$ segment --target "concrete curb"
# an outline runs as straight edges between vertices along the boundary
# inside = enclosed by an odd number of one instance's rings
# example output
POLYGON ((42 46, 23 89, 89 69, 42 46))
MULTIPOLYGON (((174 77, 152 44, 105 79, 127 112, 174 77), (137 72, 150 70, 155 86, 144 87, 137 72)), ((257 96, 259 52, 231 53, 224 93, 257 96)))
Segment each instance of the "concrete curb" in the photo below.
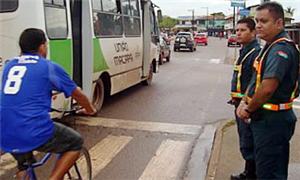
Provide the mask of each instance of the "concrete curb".
POLYGON ((209 159, 207 171, 206 175, 205 180, 215 180, 216 172, 217 174, 217 169, 220 158, 221 150, 222 150, 222 146, 223 134, 226 129, 234 125, 235 125, 235 120, 225 120, 227 121, 223 121, 218 124, 214 139, 212 148, 211 153, 210 159, 209 159))
POLYGON ((211 150, 213 146, 214 138, 216 130, 216 127, 213 125, 205 125, 203 131, 199 137, 196 141, 195 145, 192 152, 191 157, 187 166, 187 170, 184 175, 183 180, 200 180, 205 179, 206 174, 208 166, 209 158, 211 154, 211 150))

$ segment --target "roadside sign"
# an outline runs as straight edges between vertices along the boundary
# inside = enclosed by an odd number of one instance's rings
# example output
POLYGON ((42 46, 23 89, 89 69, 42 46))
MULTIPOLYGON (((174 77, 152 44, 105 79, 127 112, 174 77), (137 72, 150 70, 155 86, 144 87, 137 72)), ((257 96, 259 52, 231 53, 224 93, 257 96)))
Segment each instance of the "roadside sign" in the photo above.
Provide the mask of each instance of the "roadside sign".
POLYGON ((245 7, 245 0, 231 0, 231 7, 245 7))
POLYGON ((240 9, 239 12, 241 16, 249 16, 250 12, 250 10, 246 9, 240 9))

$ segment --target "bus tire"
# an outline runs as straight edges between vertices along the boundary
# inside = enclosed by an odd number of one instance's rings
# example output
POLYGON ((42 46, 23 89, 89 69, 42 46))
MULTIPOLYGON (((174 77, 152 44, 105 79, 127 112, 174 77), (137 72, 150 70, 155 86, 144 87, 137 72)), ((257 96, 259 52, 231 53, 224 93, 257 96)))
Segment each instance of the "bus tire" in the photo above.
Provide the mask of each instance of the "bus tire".
POLYGON ((169 53, 167 57, 166 56, 166 61, 169 62, 170 61, 171 51, 169 49, 169 53))
POLYGON ((148 75, 147 79, 142 81, 142 84, 147 86, 150 85, 151 85, 153 77, 153 64, 151 63, 149 71, 149 75, 148 75))
POLYGON ((93 103, 98 113, 101 109, 104 101, 105 94, 104 90, 105 91, 103 80, 100 78, 99 78, 96 83, 93 95, 93 103))
POLYGON ((162 65, 163 63, 163 59, 161 55, 159 55, 159 65, 162 65))

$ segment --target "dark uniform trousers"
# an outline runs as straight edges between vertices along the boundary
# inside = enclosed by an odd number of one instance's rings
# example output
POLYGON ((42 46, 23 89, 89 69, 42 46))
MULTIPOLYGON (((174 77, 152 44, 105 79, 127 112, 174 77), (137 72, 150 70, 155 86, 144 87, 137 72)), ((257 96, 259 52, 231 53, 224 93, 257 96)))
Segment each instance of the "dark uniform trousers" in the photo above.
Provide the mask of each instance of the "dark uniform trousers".
POLYGON ((256 167, 256 172, 258 179, 262 179, 283 180, 287 179, 288 172, 289 152, 289 142, 294 132, 296 120, 297 120, 293 110, 279 111, 258 110, 258 112, 254 113, 253 116, 252 121, 250 125, 253 135, 255 147, 256 167))
POLYGON ((254 160, 254 144, 252 132, 250 125, 246 123, 241 119, 237 116, 236 111, 235 112, 236 121, 237 125, 237 128, 239 136, 240 151, 243 157, 246 161, 249 160, 254 160))

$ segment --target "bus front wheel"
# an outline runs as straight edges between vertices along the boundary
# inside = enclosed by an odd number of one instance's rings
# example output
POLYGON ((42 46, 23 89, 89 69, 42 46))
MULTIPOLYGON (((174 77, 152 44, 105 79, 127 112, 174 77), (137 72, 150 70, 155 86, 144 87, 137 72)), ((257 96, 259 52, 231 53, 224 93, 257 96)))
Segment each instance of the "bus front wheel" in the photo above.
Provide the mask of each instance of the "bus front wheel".
POLYGON ((102 79, 100 78, 99 78, 96 83, 93 95, 93 103, 98 113, 101 109, 104 101, 104 94, 105 96, 104 89, 104 84, 102 79))
POLYGON ((148 86, 149 84, 150 86, 153 78, 153 64, 151 63, 149 70, 149 74, 146 80, 142 81, 142 84, 148 86))

